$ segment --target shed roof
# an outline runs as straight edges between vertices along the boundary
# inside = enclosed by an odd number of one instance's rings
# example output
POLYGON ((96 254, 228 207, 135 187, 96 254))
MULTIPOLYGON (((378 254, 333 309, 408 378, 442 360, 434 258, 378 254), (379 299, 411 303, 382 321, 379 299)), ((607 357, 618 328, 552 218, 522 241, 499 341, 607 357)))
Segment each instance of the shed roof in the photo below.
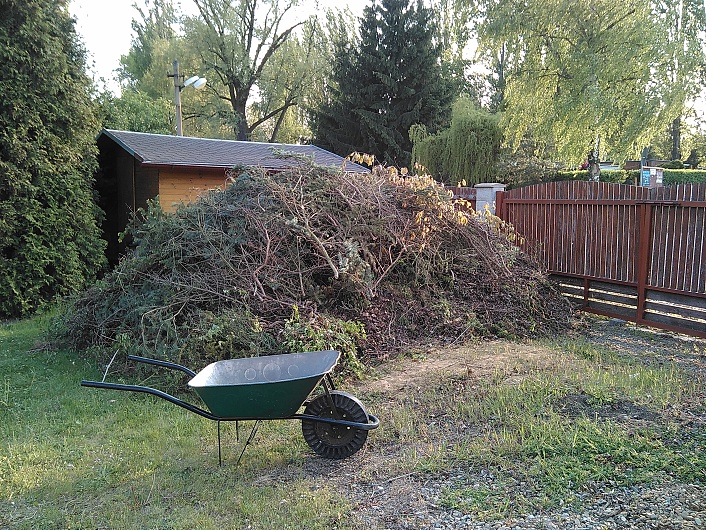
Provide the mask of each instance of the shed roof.
MULTIPOLYGON (((276 156, 277 150, 310 157, 314 163, 324 166, 342 166, 345 158, 313 145, 302 145, 211 139, 103 129, 98 136, 99 141, 103 136, 111 139, 144 165, 167 166, 230 168, 237 166, 256 166, 275 171, 284 170, 297 164, 296 159, 276 156)), ((347 161, 344 169, 348 172, 370 172, 363 166, 347 161)))

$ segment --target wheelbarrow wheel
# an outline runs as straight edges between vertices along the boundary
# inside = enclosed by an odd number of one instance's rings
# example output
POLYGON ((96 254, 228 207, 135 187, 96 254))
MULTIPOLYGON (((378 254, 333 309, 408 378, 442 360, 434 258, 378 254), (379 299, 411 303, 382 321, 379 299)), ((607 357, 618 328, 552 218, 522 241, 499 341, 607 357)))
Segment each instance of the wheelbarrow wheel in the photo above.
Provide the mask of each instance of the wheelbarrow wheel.
MULTIPOLYGON (((341 459, 349 457, 358 451, 364 445, 369 431, 348 426, 302 419, 302 430, 304 438, 313 451, 326 458, 333 459, 341 459)), ((352 395, 341 391, 331 391, 330 394, 338 414, 338 419, 360 423, 367 423, 369 419, 367 412, 360 401, 352 395)), ((327 396, 322 394, 307 404, 304 414, 324 418, 335 418, 327 396)))

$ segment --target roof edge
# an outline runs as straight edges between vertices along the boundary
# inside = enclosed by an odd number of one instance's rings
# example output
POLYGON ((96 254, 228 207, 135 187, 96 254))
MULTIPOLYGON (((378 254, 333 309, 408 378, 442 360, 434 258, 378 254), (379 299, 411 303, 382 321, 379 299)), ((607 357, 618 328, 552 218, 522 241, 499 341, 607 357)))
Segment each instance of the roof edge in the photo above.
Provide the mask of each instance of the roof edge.
POLYGON ((103 128, 99 134, 97 140, 103 136, 107 136, 109 138, 117 144, 139 162, 141 163, 145 160, 137 153, 121 140, 113 134, 112 130, 107 129, 103 128))

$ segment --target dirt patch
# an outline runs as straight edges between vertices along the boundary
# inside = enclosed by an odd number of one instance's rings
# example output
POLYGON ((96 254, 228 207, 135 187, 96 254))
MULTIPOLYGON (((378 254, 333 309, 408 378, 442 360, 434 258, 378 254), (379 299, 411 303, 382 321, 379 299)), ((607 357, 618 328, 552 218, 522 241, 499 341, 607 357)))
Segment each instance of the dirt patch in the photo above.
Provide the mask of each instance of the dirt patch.
POLYGON ((643 406, 638 405, 626 400, 618 400, 609 404, 597 404, 588 394, 569 394, 553 402, 554 408, 560 413, 573 418, 580 417, 595 417, 603 419, 614 419, 622 421, 637 421, 648 422, 657 420, 660 416, 655 412, 643 406))
MULTIPOLYGON (((427 528, 471 528, 470 519, 460 513, 442 508, 439 493, 450 484, 459 484, 490 492, 497 491, 498 482, 491 469, 470 470, 449 468, 444 471, 410 471, 410 462, 419 461, 438 450, 433 445, 463 443, 464 438, 475 436, 480 427, 460 424, 426 402, 413 412, 423 419, 423 433, 411 438, 389 434, 397 427, 391 425, 392 411, 413 401, 422 392, 453 392, 454 385, 480 385, 483 380, 510 385, 517 384, 534 373, 551 370, 561 363, 584 362, 579 358, 532 342, 518 343, 499 340, 449 348, 430 347, 380 365, 374 376, 348 387, 381 418, 381 430, 388 430, 384 437, 373 432, 367 445, 357 454, 347 460, 330 462, 313 456, 305 463, 305 471, 314 482, 336 488, 353 504, 352 515, 357 527, 388 529, 427 528), (452 526, 439 525, 449 517, 455 521, 452 526)), ((585 317, 585 321, 575 332, 574 338, 627 361, 656 365, 671 363, 699 378, 706 378, 706 341, 693 340, 683 336, 661 333, 594 317, 585 317)), ((585 394, 571 392, 551 403, 553 410, 571 417, 596 417, 638 428, 663 421, 659 413, 625 399, 617 399, 609 403, 600 402, 585 394)), ((685 411, 666 411, 670 420, 706 426, 706 396, 701 396, 685 411)), ((508 497, 524 494, 526 486, 505 475, 501 486, 508 497)), ((485 524, 475 520, 472 525, 485 524)))
POLYGON ((357 384, 359 390, 365 392, 382 393, 391 395, 409 388, 426 384, 431 376, 440 377, 461 377, 469 379, 477 379, 489 377, 500 377, 515 381, 534 371, 546 369, 554 364, 559 357, 557 353, 533 344, 512 343, 505 341, 493 341, 458 347, 441 349, 437 348, 430 348, 422 353, 396 359, 378 367, 376 378, 365 380, 357 384))

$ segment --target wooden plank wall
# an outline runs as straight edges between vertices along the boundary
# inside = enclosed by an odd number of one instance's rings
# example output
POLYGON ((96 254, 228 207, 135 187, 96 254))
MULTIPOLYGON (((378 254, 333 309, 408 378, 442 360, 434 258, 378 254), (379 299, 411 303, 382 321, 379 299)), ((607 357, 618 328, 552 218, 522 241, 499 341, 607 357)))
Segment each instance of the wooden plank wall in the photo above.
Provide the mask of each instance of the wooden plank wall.
POLYGON ((695 335, 706 337, 706 241, 704 235, 706 212, 706 184, 653 188, 589 182, 557 182, 537 185, 504 192, 500 198, 500 217, 514 225, 516 231, 525 238, 524 250, 538 254, 548 271, 559 279, 563 291, 585 310, 695 335))
POLYGON ((177 204, 194 201, 199 195, 211 189, 217 188, 224 189, 226 182, 225 170, 210 171, 206 170, 171 170, 161 169, 159 177, 159 196, 160 204, 165 211, 172 212, 176 209, 177 204))

